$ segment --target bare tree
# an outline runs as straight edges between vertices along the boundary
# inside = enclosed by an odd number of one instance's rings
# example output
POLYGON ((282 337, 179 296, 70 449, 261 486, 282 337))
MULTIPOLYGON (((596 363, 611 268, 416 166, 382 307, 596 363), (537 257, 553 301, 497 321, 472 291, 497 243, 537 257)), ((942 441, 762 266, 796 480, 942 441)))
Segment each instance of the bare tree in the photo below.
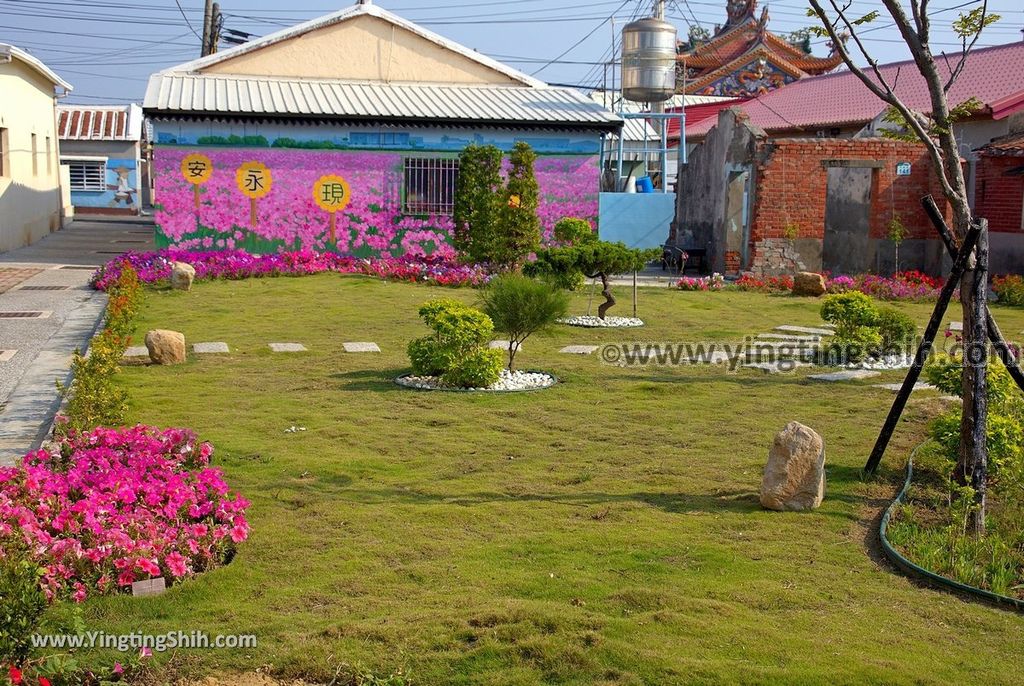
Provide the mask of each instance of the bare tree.
MULTIPOLYGON (((822 23, 811 31, 828 37, 850 71, 856 75, 872 93, 889 106, 927 149, 934 171, 952 211, 954 233, 962 241, 974 220, 953 124, 976 106, 976 101, 950 104, 948 96, 985 28, 1000 18, 988 12, 987 0, 979 0, 979 6, 958 16, 952 25, 962 42, 962 52, 954 59, 943 57, 941 64, 932 52, 929 0, 880 0, 906 43, 917 69, 927 86, 930 97, 930 113, 917 112, 906 104, 897 93, 898 70, 893 79, 887 79, 859 33, 864 25, 877 20, 881 14, 878 10, 859 17, 851 14, 852 0, 808 0, 812 8, 807 13, 822 23), (866 67, 859 66, 854 59, 854 49, 866 62, 866 67)), ((975 402, 976 389, 985 388, 986 358, 983 353, 979 364, 968 363, 969 352, 988 346, 985 323, 972 326, 986 305, 974 302, 978 290, 973 260, 961 281, 960 289, 964 320, 963 411, 959 457, 954 476, 958 483, 974 485, 978 507, 973 524, 977 534, 984 534, 984 501, 987 455, 984 442, 985 426, 984 397, 975 402)))

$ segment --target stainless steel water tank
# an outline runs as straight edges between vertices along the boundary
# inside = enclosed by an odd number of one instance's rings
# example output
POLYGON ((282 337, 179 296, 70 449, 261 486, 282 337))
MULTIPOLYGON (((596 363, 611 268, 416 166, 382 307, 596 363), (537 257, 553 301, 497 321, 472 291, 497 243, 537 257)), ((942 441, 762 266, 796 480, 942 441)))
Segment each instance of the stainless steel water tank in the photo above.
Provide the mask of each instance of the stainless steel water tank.
POLYGON ((675 94, 676 80, 676 58, 677 30, 672 24, 655 18, 647 18, 625 25, 622 35, 622 90, 624 98, 631 101, 650 103, 667 101, 675 94))

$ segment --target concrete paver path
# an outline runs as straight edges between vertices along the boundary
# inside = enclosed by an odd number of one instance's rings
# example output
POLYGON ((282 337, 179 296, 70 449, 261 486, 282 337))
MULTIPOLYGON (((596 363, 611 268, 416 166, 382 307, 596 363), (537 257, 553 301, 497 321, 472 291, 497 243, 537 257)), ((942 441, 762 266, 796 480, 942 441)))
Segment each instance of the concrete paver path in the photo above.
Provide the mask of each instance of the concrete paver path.
POLYGON ((141 220, 89 220, 74 223, 31 246, 0 254, 0 273, 9 277, 6 289, 0 288, 0 312, 26 311, 51 312, 46 318, 0 318, 0 350, 17 351, 6 359, 0 358, 0 464, 10 464, 42 442, 61 400, 54 381, 69 382, 71 353, 77 348, 84 349, 101 321, 106 302, 106 295, 93 290, 88 284, 93 268, 67 268, 77 266, 97 266, 128 250, 144 251, 153 249, 153 225, 141 220))

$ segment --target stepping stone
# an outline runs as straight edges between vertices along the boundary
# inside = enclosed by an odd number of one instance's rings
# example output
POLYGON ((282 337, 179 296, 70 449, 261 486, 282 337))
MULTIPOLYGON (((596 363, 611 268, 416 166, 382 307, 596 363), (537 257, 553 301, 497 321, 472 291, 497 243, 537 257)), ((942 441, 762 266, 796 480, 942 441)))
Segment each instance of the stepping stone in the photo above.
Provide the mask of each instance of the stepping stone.
POLYGON ((798 367, 807 366, 807 363, 790 360, 785 361, 769 362, 760 362, 745 364, 742 366, 745 368, 758 369, 767 373, 772 374, 782 373, 792 371, 798 367))
POLYGON ((307 351, 307 348, 303 345, 299 343, 269 343, 268 345, 273 352, 302 352, 307 351))
POLYGON ((122 357, 128 358, 149 357, 149 352, 147 346, 129 346, 122 357))
POLYGON ((380 353, 381 351, 378 345, 373 342, 345 342, 343 345, 345 351, 349 353, 380 353))
POLYGON ((776 341, 793 343, 808 342, 816 343, 821 341, 821 336, 788 334, 766 333, 757 335, 757 339, 771 340, 776 341))
POLYGON ((560 353, 568 354, 587 355, 592 354, 599 349, 599 346, 587 345, 569 345, 559 350, 560 353))
MULTIPOLYGON (((902 387, 902 383, 891 383, 887 384, 873 384, 873 387, 885 389, 894 392, 898 392, 902 387)), ((922 382, 917 382, 914 387, 913 391, 928 390, 937 390, 934 386, 930 384, 922 382)))
POLYGON ((963 322, 959 321, 951 321, 948 325, 947 330, 952 331, 957 331, 961 332, 964 330, 963 326, 963 322))
MULTIPOLYGON (((489 344, 489 348, 495 349, 499 349, 507 351, 510 345, 510 342, 506 340, 492 340, 489 344)), ((515 346, 516 351, 521 350, 521 344, 515 346)))
POLYGON ((18 350, 0 350, 0 362, 4 362, 8 361, 13 358, 17 351, 18 350))
POLYGON ((830 328, 812 327, 789 325, 775 326, 775 331, 800 334, 805 334, 823 336, 830 336, 834 334, 834 330, 830 328))
POLYGON ((193 352, 199 354, 225 354, 230 352, 229 346, 223 342, 203 342, 193 344, 193 352))
POLYGON ((831 373, 814 375, 810 375, 808 378, 814 380, 828 382, 839 382, 863 379, 876 377, 882 375, 878 371, 862 369, 855 369, 831 373))

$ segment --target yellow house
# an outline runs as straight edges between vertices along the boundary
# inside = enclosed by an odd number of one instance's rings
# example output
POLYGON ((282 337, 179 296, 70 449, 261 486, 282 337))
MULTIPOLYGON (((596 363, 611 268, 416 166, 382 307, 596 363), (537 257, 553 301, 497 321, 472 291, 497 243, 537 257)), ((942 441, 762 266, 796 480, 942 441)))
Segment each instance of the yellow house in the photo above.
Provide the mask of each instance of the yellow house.
POLYGON ((30 244, 61 227, 63 207, 56 126, 56 103, 58 88, 65 94, 73 88, 36 58, 14 46, 0 43, 0 253, 30 244))

